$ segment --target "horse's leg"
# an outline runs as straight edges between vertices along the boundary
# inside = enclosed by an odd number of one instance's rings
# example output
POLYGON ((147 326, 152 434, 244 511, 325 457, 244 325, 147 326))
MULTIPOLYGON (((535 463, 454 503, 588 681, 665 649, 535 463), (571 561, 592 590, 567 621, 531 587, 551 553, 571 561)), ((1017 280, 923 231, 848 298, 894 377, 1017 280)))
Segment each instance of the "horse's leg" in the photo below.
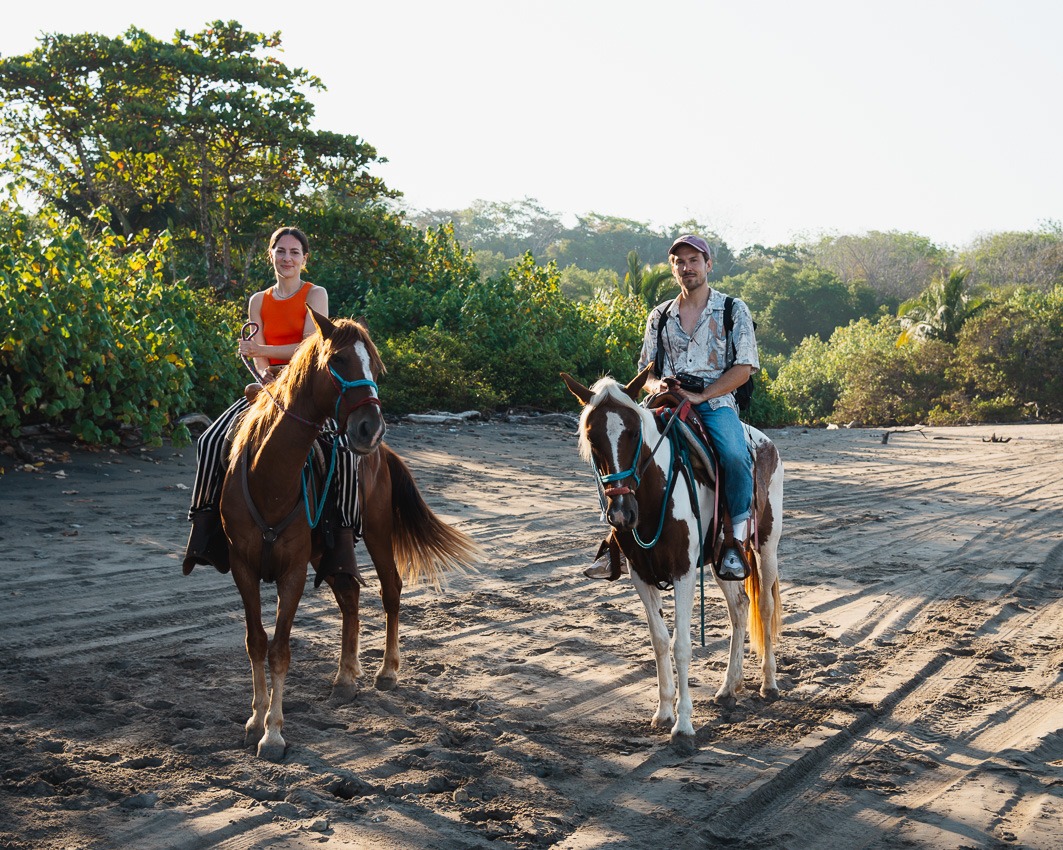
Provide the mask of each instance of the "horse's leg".
POLYGON ((674 582, 675 617, 672 646, 672 654, 675 662, 678 692, 677 715, 675 724, 671 730, 671 740, 674 742, 686 736, 693 737, 694 733, 692 722, 693 705, 688 683, 689 669, 692 656, 691 633, 691 622, 695 583, 695 571, 690 571, 683 577, 674 582))
POLYGON ((670 727, 674 722, 673 704, 675 699, 676 690, 673 675, 668 629, 663 615, 661 595, 657 588, 644 582, 632 570, 631 579, 644 606, 656 663, 659 695, 658 706, 651 722, 651 727, 655 729, 670 727))
POLYGON ((268 697, 265 673, 265 663, 267 647, 267 637, 262 624, 260 590, 257 576, 253 576, 243 563, 234 559, 232 566, 232 575, 240 593, 245 612, 246 630, 245 646, 252 669, 253 699, 251 716, 245 724, 245 745, 258 740, 264 731, 268 697))
POLYGON ((778 698, 779 694, 776 676, 775 642, 778 638, 781 625, 781 602, 779 596, 778 551, 778 535, 774 535, 762 544, 760 551, 759 587, 760 591, 758 600, 762 635, 762 683, 760 691, 762 697, 771 700, 778 698))
POLYGON ((285 679, 290 665, 290 635, 295 615, 306 581, 305 565, 308 559, 304 556, 301 562, 302 566, 287 569, 277 581, 278 597, 276 623, 273 637, 269 644, 268 657, 271 682, 271 691, 264 735, 259 741, 257 751, 258 757, 277 762, 283 758, 286 745, 281 733, 283 728, 283 700, 285 679))
MULTIPOLYGON (((399 649, 399 621, 402 580, 397 568, 391 544, 391 524, 390 512, 386 520, 366 523, 364 542, 375 567, 381 586, 380 590, 386 625, 386 637, 383 661, 376 675, 374 684, 377 689, 390 690, 396 688, 401 664, 399 649)), ((390 498, 386 501, 390 507, 390 498)))
POLYGON ((761 482, 761 491, 765 497, 757 509, 758 530, 761 540, 759 551, 759 577, 757 602, 759 622, 750 624, 760 633, 751 636, 751 642, 762 657, 762 683, 760 691, 762 697, 771 700, 780 696, 776 678, 775 644, 781 632, 782 620, 781 601, 779 589, 778 548, 782 536, 784 469, 776 448, 765 437, 757 451, 756 474, 761 482))
POLYGON ((736 581, 728 581, 717 579, 717 583, 720 587, 726 603, 731 629, 729 653, 724 682, 714 697, 716 704, 732 708, 737 702, 737 695, 742 685, 744 644, 746 635, 746 628, 749 606, 749 600, 744 589, 743 583, 736 581))
POLYGON ((385 617, 386 634, 383 661, 375 676, 374 685, 378 690, 391 690, 397 686, 401 662, 399 650, 399 620, 402 579, 396 564, 392 541, 394 531, 392 478, 384 452, 385 447, 362 460, 360 470, 361 502, 363 513, 364 542, 380 582, 380 591, 385 617))
POLYGON ((354 580, 345 580, 342 589, 337 588, 338 579, 330 576, 326 580, 330 586, 337 601, 342 616, 340 661, 333 685, 333 695, 349 699, 354 697, 358 689, 358 680, 362 673, 359 657, 359 637, 360 621, 359 617, 360 585, 354 580))

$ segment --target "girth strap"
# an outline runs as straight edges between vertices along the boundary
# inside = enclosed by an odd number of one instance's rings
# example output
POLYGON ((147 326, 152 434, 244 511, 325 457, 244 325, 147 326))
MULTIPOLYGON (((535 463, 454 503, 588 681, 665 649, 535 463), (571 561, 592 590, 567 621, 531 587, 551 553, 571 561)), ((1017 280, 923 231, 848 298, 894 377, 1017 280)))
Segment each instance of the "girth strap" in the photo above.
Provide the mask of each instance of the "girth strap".
POLYGON ((245 445, 241 460, 241 481, 246 503, 250 513, 262 533, 263 542, 260 563, 260 579, 270 583, 274 582, 276 578, 273 569, 271 554, 273 545, 283 531, 299 516, 300 510, 303 505, 301 500, 297 501, 293 509, 278 525, 271 527, 265 521, 254 503, 250 493, 248 479, 249 457, 249 448, 245 445))

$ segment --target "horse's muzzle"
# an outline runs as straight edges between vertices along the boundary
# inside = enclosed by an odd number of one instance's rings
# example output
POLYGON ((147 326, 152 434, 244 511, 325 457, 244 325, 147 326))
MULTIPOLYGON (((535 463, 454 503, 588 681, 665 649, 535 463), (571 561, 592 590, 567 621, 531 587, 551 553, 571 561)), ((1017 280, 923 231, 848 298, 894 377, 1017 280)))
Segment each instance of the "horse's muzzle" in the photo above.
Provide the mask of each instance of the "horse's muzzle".
POLYGON ((629 530, 634 528, 638 521, 638 503, 633 493, 629 492, 621 495, 608 497, 606 509, 606 519, 610 526, 618 530, 629 530))
POLYGON ((347 421, 345 431, 350 449, 359 454, 366 455, 377 449, 382 441, 386 431, 386 424, 379 405, 369 404, 358 408, 350 413, 347 421))

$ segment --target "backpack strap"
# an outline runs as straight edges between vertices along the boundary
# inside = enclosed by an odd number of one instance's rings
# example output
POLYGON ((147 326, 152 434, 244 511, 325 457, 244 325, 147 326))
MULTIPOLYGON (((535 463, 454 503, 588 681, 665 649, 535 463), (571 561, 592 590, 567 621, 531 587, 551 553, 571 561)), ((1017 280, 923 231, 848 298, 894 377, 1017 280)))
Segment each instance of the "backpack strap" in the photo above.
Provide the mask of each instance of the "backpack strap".
POLYGON ((657 335, 657 346, 655 354, 653 372, 655 377, 659 379, 663 377, 664 358, 663 355, 663 333, 664 325, 668 311, 674 302, 674 299, 664 307, 658 322, 657 335))
POLYGON ((727 350, 726 355, 728 367, 733 364, 737 354, 736 347, 732 339, 733 327, 733 307, 735 299, 731 296, 725 297, 724 315, 723 319, 727 345, 727 350))

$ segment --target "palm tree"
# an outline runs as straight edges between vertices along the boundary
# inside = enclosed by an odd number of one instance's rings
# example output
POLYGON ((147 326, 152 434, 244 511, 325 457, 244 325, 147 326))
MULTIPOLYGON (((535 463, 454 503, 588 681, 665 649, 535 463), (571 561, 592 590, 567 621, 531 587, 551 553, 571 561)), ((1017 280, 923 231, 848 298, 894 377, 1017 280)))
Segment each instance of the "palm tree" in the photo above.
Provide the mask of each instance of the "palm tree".
POLYGON ((640 298, 649 310, 655 307, 661 300, 674 281, 669 264, 663 263, 652 266, 648 264, 642 265, 637 250, 631 250, 627 256, 628 270, 618 287, 623 295, 633 295, 640 298))
POLYGON ((972 270, 957 266, 945 277, 944 273, 919 296, 899 305, 898 318, 903 330, 898 345, 913 339, 939 339, 951 344, 956 342, 960 331, 965 322, 989 306, 989 299, 976 291, 967 289, 966 281, 972 270))

